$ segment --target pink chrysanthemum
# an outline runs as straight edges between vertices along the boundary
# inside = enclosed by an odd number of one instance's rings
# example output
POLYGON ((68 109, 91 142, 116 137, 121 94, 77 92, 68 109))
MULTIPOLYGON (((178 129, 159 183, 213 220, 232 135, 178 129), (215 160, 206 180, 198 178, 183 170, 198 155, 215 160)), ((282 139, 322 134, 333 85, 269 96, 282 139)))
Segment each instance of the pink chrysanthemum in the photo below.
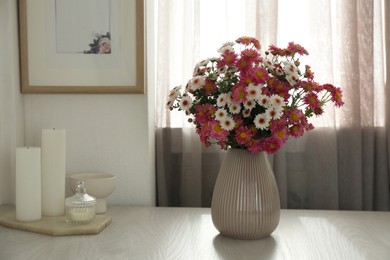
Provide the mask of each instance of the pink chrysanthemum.
POLYGON ((237 54, 235 52, 227 51, 221 55, 222 59, 217 62, 217 67, 219 68, 223 68, 225 66, 232 66, 236 63, 237 59, 237 54))
POLYGON ((268 51, 273 55, 275 56, 278 55, 284 57, 282 56, 286 56, 287 52, 286 49, 283 49, 276 46, 272 44, 269 47, 268 51))
POLYGON ((266 138, 264 144, 264 149, 268 154, 272 154, 276 152, 276 151, 280 149, 280 148, 283 144, 279 138, 272 136, 273 137, 266 138))
POLYGON ((276 137, 283 143, 285 143, 287 141, 288 137, 288 132, 286 128, 282 128, 280 129, 279 129, 273 133, 275 137, 276 137))
POLYGON ((335 91, 331 93, 332 95, 332 99, 331 99, 335 104, 338 107, 342 106, 344 103, 342 99, 342 92, 341 88, 335 88, 335 91))
POLYGON ((289 42, 288 45, 287 50, 292 54, 290 55, 295 55, 293 54, 297 53, 301 55, 307 55, 309 54, 305 48, 298 44, 296 44, 293 42, 289 42))
POLYGON ((291 124, 299 124, 304 116, 304 115, 301 110, 296 109, 286 110, 286 115, 288 119, 291 124))
POLYGON ((261 56, 260 55, 256 50, 250 49, 246 49, 242 51, 241 54, 242 59, 249 61, 256 62, 261 62, 262 60, 261 56))
POLYGON ((304 127, 302 125, 298 124, 295 124, 290 127, 288 132, 290 136, 297 138, 303 135, 304 131, 304 127))
POLYGON ((344 103, 342 99, 342 90, 339 88, 337 88, 330 84, 324 84, 323 87, 325 90, 329 91, 331 95, 331 99, 335 104, 338 107, 342 106, 344 103))
POLYGON ((217 91, 217 87, 214 81, 211 80, 207 78, 204 83, 203 88, 206 94, 209 95, 213 94, 217 91))
POLYGON ((247 86, 251 84, 255 83, 255 77, 253 73, 251 73, 252 69, 250 68, 248 68, 248 70, 244 72, 241 72, 239 77, 240 81, 238 81, 242 84, 247 86))
POLYGON ((239 127, 244 125, 243 120, 241 117, 242 116, 236 115, 233 117, 233 119, 235 123, 235 128, 239 128, 239 127))
POLYGON ((200 123, 204 123, 208 121, 211 121, 215 114, 216 110, 216 108, 212 105, 207 103, 207 104, 200 105, 196 106, 195 111, 195 119, 200 123))
POLYGON ((309 93, 305 95, 303 99, 304 103, 308 105, 311 109, 315 109, 319 107, 320 106, 320 102, 316 93, 309 93))
POLYGON ((244 103, 246 99, 247 94, 246 92, 246 88, 244 86, 240 85, 236 84, 238 85, 233 86, 232 89, 232 100, 237 103, 244 103))
POLYGON ((287 121, 283 115, 282 117, 276 120, 271 120, 269 124, 269 128, 273 134, 283 129, 286 129, 287 123, 287 121))
POLYGON ((271 90, 274 94, 278 94, 279 96, 283 97, 284 100, 288 100, 290 96, 289 92, 290 88, 289 84, 288 84, 285 82, 283 82, 275 78, 269 78, 267 81, 267 83, 271 90))
POLYGON ((236 40, 236 42, 244 45, 248 45, 253 44, 256 49, 260 49, 261 47, 260 43, 257 39, 252 37, 244 36, 245 37, 241 37, 236 40))
POLYGON ((229 131, 224 130, 221 126, 219 122, 215 120, 214 120, 210 122, 210 137, 214 138, 220 141, 223 140, 225 140, 229 134, 229 131))
POLYGON ((253 74, 254 82, 257 84, 265 84, 269 77, 267 70, 261 67, 254 67, 251 71, 252 76, 253 74))
POLYGON ((304 76, 310 80, 313 80, 314 78, 314 72, 312 72, 311 67, 309 65, 305 65, 305 72, 304 76))
POLYGON ((207 122, 205 123, 200 125, 200 127, 196 128, 196 132, 199 136, 201 142, 207 147, 211 145, 210 141, 209 140, 210 127, 208 126, 210 125, 209 122, 207 122))
POLYGON ((250 141, 252 137, 252 132, 246 127, 241 127, 235 130, 235 139, 234 139, 239 145, 243 145, 250 141))
POLYGON ((248 68, 252 66, 252 62, 250 60, 242 58, 241 58, 237 60, 236 65, 239 71, 244 71, 248 69, 248 68))
POLYGON ((260 139, 255 140, 253 139, 248 143, 247 148, 248 146, 248 151, 252 153, 256 153, 262 151, 264 151, 264 140, 260 139))

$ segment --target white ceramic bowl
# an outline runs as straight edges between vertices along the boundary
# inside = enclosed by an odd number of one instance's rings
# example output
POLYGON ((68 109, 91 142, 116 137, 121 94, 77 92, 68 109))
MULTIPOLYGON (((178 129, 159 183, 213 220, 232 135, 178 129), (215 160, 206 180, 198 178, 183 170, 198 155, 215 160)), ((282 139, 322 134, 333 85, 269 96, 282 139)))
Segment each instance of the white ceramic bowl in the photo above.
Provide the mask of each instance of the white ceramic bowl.
POLYGON ((96 213, 103 213, 107 211, 106 198, 114 192, 116 185, 117 178, 114 175, 106 173, 78 173, 70 176, 70 181, 71 191, 75 192, 77 185, 78 181, 83 181, 86 189, 86 193, 90 195, 95 197, 97 200, 96 213))

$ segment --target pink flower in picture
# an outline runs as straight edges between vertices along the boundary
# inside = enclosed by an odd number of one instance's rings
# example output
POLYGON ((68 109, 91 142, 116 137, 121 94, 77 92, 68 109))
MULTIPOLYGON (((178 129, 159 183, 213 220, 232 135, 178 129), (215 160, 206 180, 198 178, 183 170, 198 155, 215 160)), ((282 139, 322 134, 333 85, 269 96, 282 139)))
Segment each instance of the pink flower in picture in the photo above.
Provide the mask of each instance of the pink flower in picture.
POLYGON ((99 52, 97 53, 102 54, 107 54, 111 53, 111 41, 110 39, 106 37, 102 37, 99 41, 99 52))

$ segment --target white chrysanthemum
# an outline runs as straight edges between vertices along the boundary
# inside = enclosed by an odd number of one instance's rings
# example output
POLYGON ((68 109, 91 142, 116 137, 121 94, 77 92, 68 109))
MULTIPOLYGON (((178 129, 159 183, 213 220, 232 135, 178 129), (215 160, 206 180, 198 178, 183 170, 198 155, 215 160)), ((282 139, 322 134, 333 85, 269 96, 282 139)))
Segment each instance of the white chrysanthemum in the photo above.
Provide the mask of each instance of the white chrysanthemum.
POLYGON ((172 100, 168 100, 166 104, 166 108, 170 109, 173 105, 173 101, 172 100))
POLYGON ((292 75, 288 74, 286 75, 286 79, 291 86, 296 86, 294 85, 298 82, 297 81, 298 78, 292 75))
POLYGON ((171 101, 175 100, 178 96, 180 94, 181 86, 177 86, 175 87, 171 90, 169 94, 168 99, 171 101))
POLYGON ((219 108, 215 113, 215 119, 219 121, 220 121, 224 120, 227 116, 227 111, 225 109, 219 108))
POLYGON ((269 97, 265 95, 260 95, 260 98, 258 100, 258 104, 266 108, 270 106, 270 104, 269 97))
POLYGON ((251 110, 251 109, 255 107, 256 103, 255 100, 251 99, 247 99, 243 104, 244 104, 244 108, 247 109, 251 110))
POLYGON ((190 80, 188 84, 191 90, 194 91, 198 90, 198 89, 202 88, 203 84, 204 86, 205 81, 205 77, 203 76, 196 76, 190 80))
POLYGON ((274 119, 279 119, 282 115, 282 110, 278 110, 273 108, 268 108, 265 113, 267 114, 269 118, 274 119))
POLYGON ((240 112, 241 108, 240 104, 239 104, 235 102, 231 102, 229 105, 229 109, 230 113, 234 114, 238 114, 240 112))
POLYGON ((280 110, 280 108, 283 108, 286 104, 283 98, 280 96, 276 94, 273 94, 269 99, 272 107, 278 110, 280 110))
POLYGON ((228 105, 232 103, 233 102, 232 99, 232 92, 225 93, 227 94, 227 103, 228 105))
POLYGON ((226 117, 225 119, 220 121, 220 124, 221 128, 227 131, 230 131, 234 129, 235 125, 235 121, 230 117, 226 117))
POLYGON ((204 60, 203 60, 197 63, 197 66, 205 66, 209 63, 210 59, 206 59, 204 60))
POLYGON ((218 96, 217 101, 217 106, 219 107, 223 107, 227 104, 228 100, 228 95, 226 93, 222 93, 218 96))
POLYGON ((242 113, 243 117, 246 118, 250 116, 251 112, 251 110, 249 109, 244 109, 242 113))
POLYGON ((218 57, 214 57, 207 59, 211 62, 215 62, 220 60, 222 58, 218 57))
POLYGON ((180 101, 180 108, 183 110, 188 110, 190 109, 192 105, 192 101, 190 97, 188 96, 184 96, 180 101))
POLYGON ((286 61, 283 62, 284 68, 284 70, 286 74, 292 78, 295 78, 297 80, 299 77, 299 69, 293 63, 286 61))
POLYGON ((217 51, 220 53, 226 53, 224 52, 229 51, 233 52, 234 50, 233 46, 235 45, 235 42, 227 42, 223 44, 217 51))
POLYGON ((270 70, 273 71, 274 69, 274 63, 267 57, 263 59, 263 62, 266 67, 270 70))
POLYGON ((284 75, 284 73, 283 69, 279 66, 278 65, 275 69, 275 73, 280 76, 283 75, 284 75))
POLYGON ((267 129, 271 118, 269 117, 267 113, 262 113, 264 114, 259 114, 255 117, 254 122, 256 128, 259 129, 267 129))
POLYGON ((255 85, 251 83, 247 88, 246 90, 247 94, 247 98, 251 99, 255 99, 258 100, 260 98, 261 94, 261 90, 263 86, 261 85, 255 85))

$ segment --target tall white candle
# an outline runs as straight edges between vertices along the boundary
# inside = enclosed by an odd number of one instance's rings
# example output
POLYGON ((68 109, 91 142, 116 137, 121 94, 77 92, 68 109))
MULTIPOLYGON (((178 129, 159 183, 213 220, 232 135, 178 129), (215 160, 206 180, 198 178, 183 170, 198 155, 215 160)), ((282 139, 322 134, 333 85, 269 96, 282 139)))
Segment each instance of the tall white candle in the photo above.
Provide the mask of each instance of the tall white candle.
POLYGON ((41 142, 42 150, 42 214, 45 216, 61 216, 65 214, 65 160, 66 138, 66 131, 63 129, 42 129, 42 138, 41 142))
POLYGON ((41 148, 37 147, 20 147, 16 149, 16 174, 15 178, 16 184, 16 220, 22 222, 27 222, 39 220, 41 219, 41 148))

